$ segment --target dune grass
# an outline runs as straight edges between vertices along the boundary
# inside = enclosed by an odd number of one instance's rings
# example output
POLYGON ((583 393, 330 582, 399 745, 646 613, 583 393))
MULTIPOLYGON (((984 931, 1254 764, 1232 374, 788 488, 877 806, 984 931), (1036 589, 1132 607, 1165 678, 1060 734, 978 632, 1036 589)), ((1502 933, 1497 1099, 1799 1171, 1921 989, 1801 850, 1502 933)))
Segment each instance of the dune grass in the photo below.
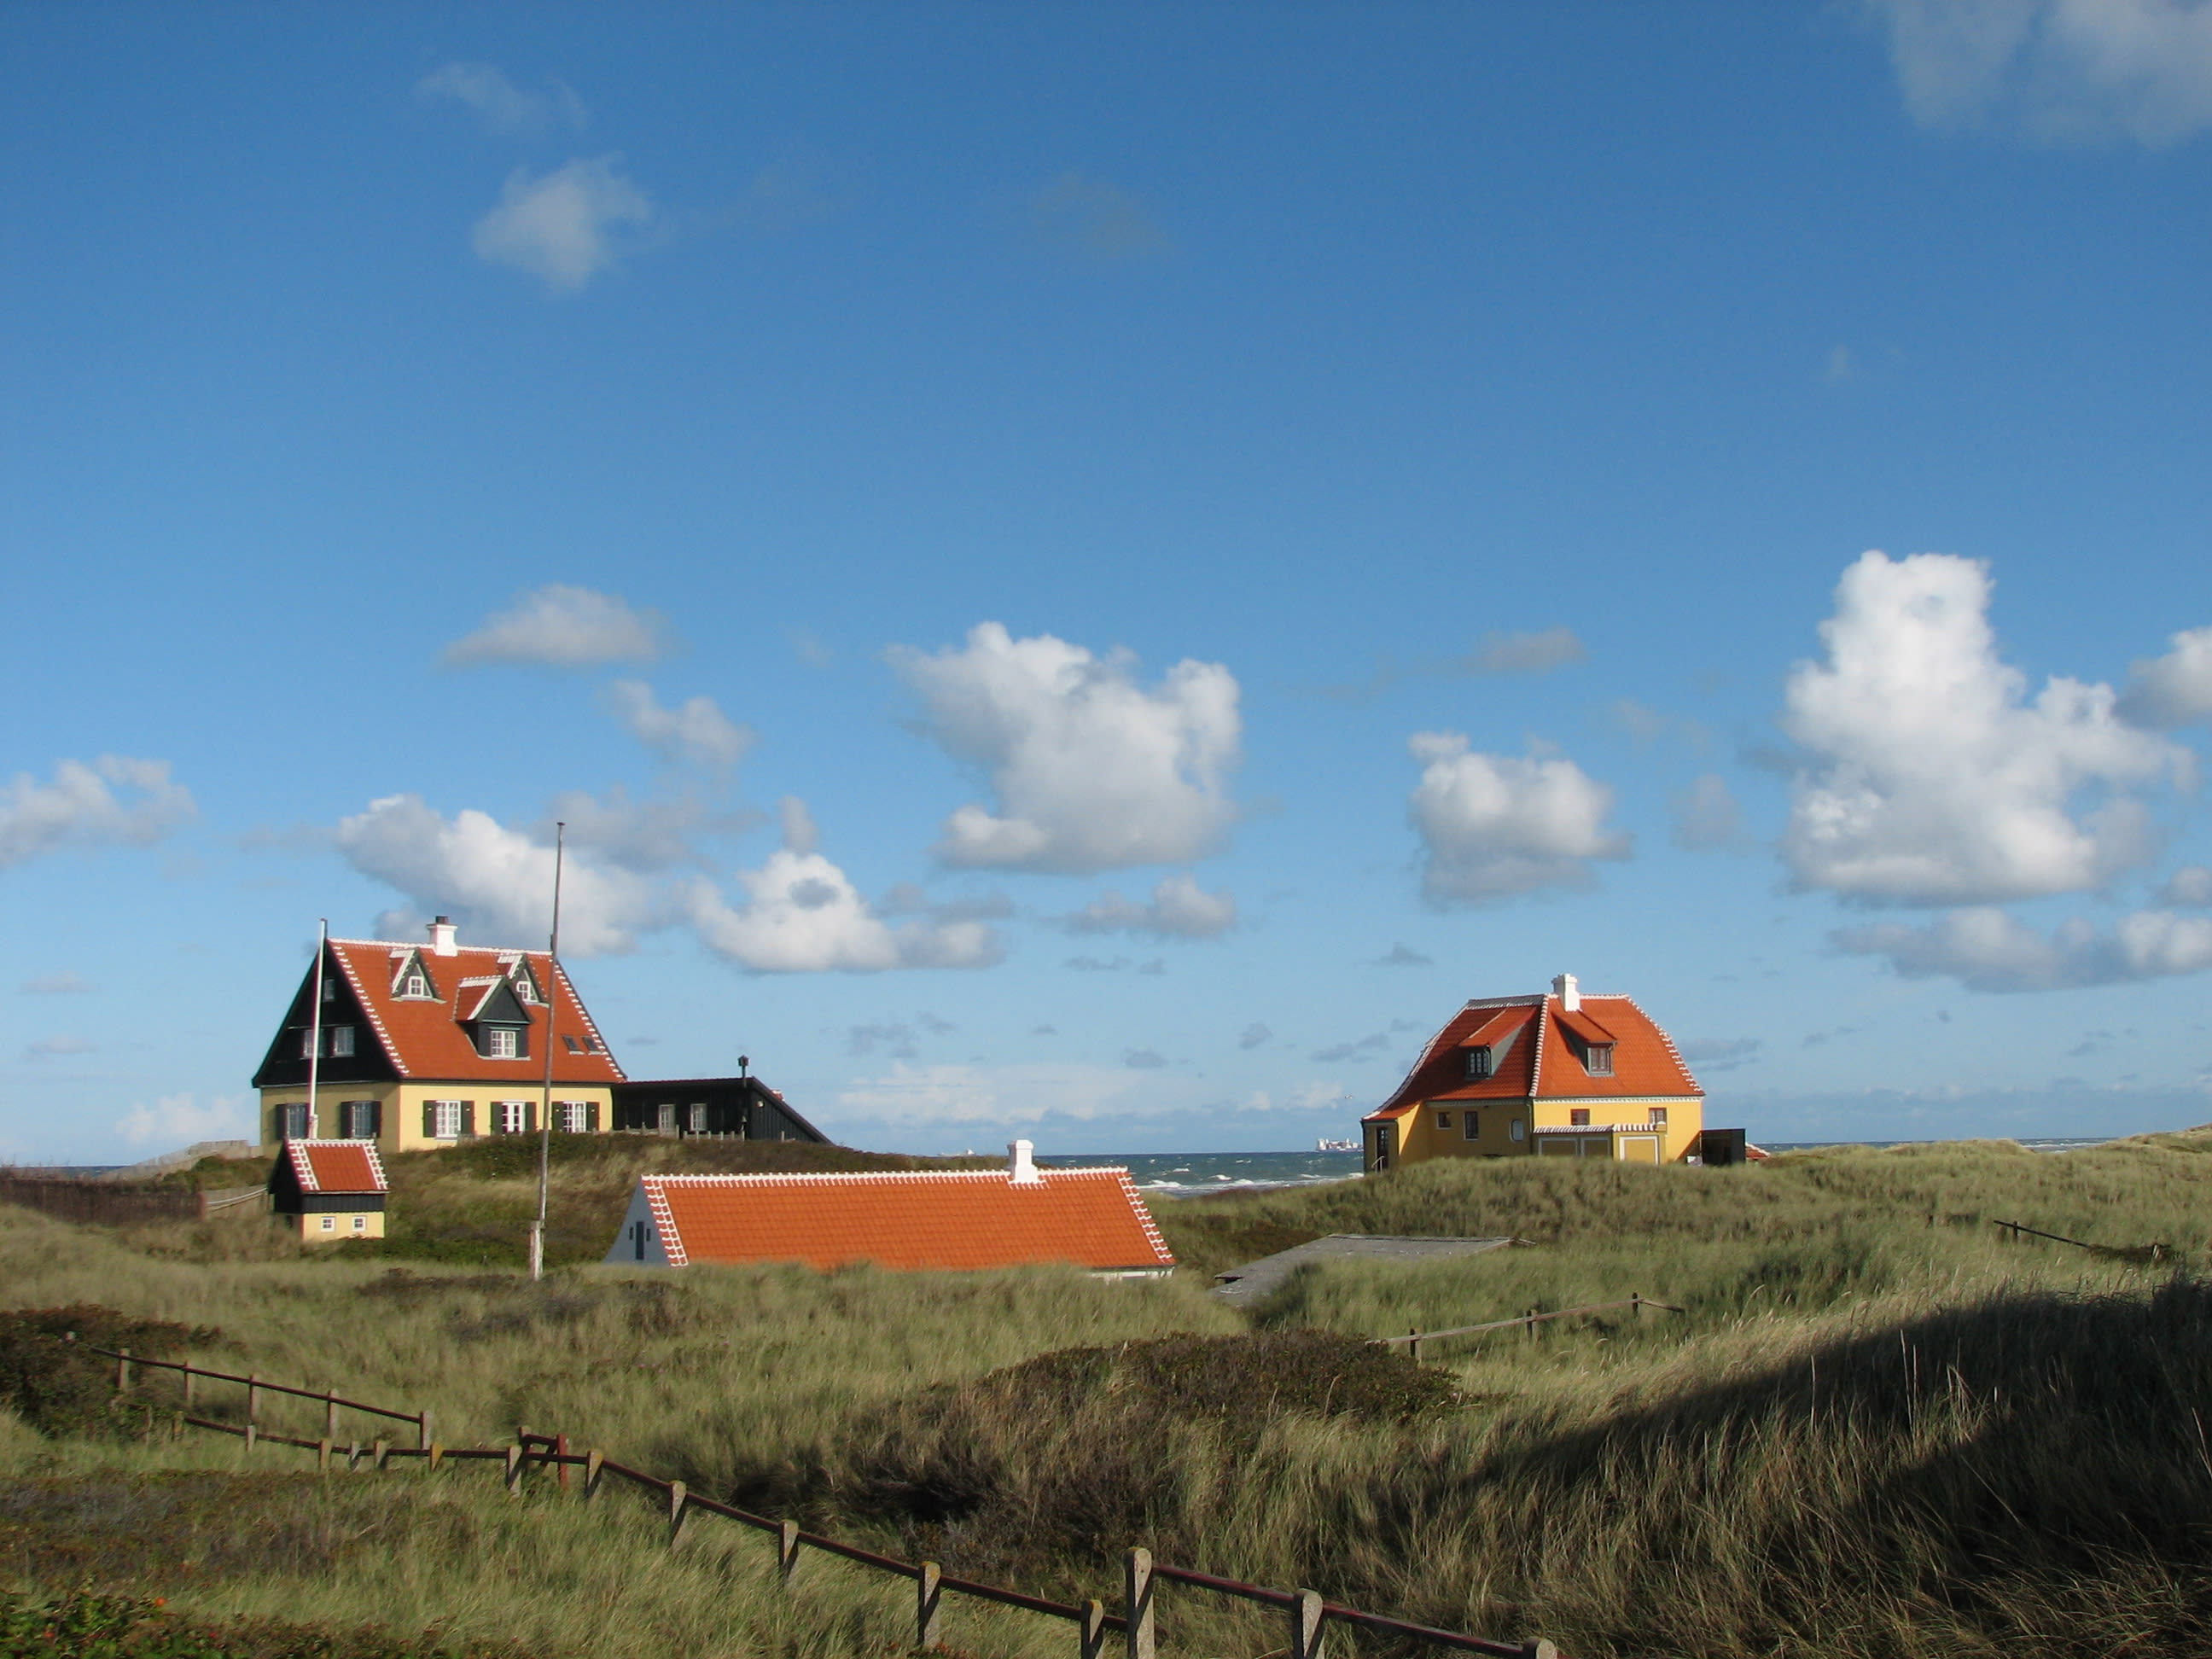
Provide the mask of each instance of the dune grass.
MULTIPOLYGON (((1328 1231, 1519 1237, 1530 1243, 1445 1262, 1328 1266, 1301 1274, 1249 1320, 1207 1296, 1199 1271, 1162 1283, 1097 1283, 1066 1272, 950 1276, 696 1268, 677 1276, 574 1267, 533 1290, 512 1273, 375 1260, 348 1251, 204 1261, 170 1243, 0 1211, 0 1277, 18 1307, 85 1301, 222 1333, 208 1356, 436 1412, 442 1440, 504 1440, 519 1421, 890 1551, 1058 1595, 1109 1595, 1121 1549, 1142 1540, 1164 1558, 1490 1635, 1547 1635, 1573 1656, 2198 1655, 2212 1617, 2212 1291, 2188 1273, 2212 1251, 2212 1136, 2189 1133, 2050 1157, 1999 1145, 1817 1153, 1746 1170, 1653 1170, 1565 1163, 1423 1164, 1376 1181, 1161 1207, 1163 1230, 1199 1267, 1328 1231), (1443 1346, 1407 1413, 1352 1411, 1315 1355, 1267 1344, 1316 1331, 1367 1337, 1622 1297, 1634 1290, 1686 1312, 1606 1316, 1443 1346), (2181 1271, 2051 1244, 2003 1244, 1990 1220, 2014 1219, 2118 1249, 2156 1240, 2180 1252, 2181 1271)), ((298 1483, 318 1527, 362 1541, 314 1572, 278 1560, 204 1582, 123 1577, 199 1608, 441 1630, 562 1654, 890 1652, 904 1639, 903 1586, 824 1569, 810 1598, 777 1595, 768 1547, 731 1528, 669 1559, 641 1507, 500 1498, 491 1476, 406 1474, 298 1483), (434 1493, 403 1523, 377 1508, 404 1491, 434 1493)), ((242 1474, 235 1443, 212 1439, 106 1448, 42 1439, 0 1419, 0 1488, 242 1474)), ((1176 1590, 1163 1603, 1164 1644, 1175 1652, 1258 1653, 1281 1644, 1265 1613, 1176 1590)), ((1070 1632, 961 1607, 952 1639, 963 1651, 1061 1652, 1070 1632)))

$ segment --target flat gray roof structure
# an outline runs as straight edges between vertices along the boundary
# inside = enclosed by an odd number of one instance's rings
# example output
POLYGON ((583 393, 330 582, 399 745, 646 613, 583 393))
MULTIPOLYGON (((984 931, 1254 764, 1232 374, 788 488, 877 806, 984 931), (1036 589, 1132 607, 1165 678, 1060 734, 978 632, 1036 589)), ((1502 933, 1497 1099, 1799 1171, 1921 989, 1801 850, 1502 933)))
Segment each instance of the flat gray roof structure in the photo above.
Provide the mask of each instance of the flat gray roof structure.
POLYGON ((1510 1237, 1474 1238, 1359 1235, 1329 1235, 1216 1274, 1213 1294, 1238 1305, 1253 1305, 1282 1286, 1298 1268, 1308 1263, 1358 1258, 1408 1261, 1476 1255, 1520 1242, 1510 1237))

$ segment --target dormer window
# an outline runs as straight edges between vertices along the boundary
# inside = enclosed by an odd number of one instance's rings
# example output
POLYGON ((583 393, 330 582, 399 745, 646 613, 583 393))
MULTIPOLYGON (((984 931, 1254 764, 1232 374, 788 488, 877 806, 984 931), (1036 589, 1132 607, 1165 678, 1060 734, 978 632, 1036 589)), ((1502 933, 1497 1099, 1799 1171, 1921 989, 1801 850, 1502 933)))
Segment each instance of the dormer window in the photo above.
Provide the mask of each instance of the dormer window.
POLYGON ((1585 1051, 1585 1065, 1588 1073, 1594 1076, 1608 1076, 1613 1073, 1613 1045, 1610 1043, 1591 1043, 1585 1051))
POLYGON ((483 1051, 485 1057, 494 1059, 512 1059, 521 1058, 520 1038, 521 1034, 514 1028, 504 1026, 486 1028, 483 1051))
POLYGON ((1480 1045, 1466 1049, 1466 1076, 1471 1079, 1488 1079, 1493 1073, 1493 1051, 1489 1045, 1480 1045))
POLYGON ((405 998, 427 1000, 430 994, 428 981, 425 975, 419 972, 409 974, 404 980, 401 994, 405 998))

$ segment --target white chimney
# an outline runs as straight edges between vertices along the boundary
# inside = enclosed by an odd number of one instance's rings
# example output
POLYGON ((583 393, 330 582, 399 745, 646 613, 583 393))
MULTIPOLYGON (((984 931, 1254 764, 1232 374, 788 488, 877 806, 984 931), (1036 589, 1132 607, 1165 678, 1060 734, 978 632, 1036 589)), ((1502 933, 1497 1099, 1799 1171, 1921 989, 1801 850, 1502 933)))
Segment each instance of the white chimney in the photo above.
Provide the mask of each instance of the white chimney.
POLYGON ((1577 977, 1569 974, 1563 974, 1555 977, 1553 985, 1554 994, 1559 1000, 1562 1009, 1569 1012, 1578 1012, 1581 1001, 1577 977))
POLYGON ((440 915, 429 924, 428 930, 434 956, 449 957, 457 955, 457 928, 447 915, 440 915))
POLYGON ((1033 1161, 1033 1143, 1026 1139, 1018 1139, 1009 1144, 1011 1182, 1014 1184, 1041 1184, 1041 1176, 1033 1161))

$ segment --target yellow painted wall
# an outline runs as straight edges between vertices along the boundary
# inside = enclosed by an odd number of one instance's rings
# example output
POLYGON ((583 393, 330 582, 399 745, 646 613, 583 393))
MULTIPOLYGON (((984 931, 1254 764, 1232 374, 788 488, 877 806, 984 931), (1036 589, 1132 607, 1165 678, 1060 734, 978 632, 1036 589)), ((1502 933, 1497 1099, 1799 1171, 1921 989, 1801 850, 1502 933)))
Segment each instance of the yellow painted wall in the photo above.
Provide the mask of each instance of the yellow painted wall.
POLYGON ((1526 1102, 1508 1100, 1473 1105, 1459 1101, 1425 1102, 1417 1112, 1400 1121, 1404 1162, 1435 1158, 1525 1156, 1534 1149, 1530 1139, 1513 1140, 1510 1124, 1517 1119, 1524 1125, 1524 1134, 1532 1117, 1526 1102), (1474 1111, 1480 1133, 1474 1140, 1467 1139, 1463 1126, 1468 1112, 1474 1111))
POLYGON ((1675 1163, 1688 1155, 1703 1127, 1702 1098, 1698 1097, 1656 1097, 1629 1099, 1553 1097, 1539 1098, 1534 1104, 1535 1126, 1547 1130, 1571 1127, 1574 1109, 1588 1109, 1593 1130, 1612 1127, 1632 1133, 1644 1132, 1652 1107, 1664 1108, 1668 1116, 1663 1133, 1661 1163, 1675 1163))
MULTIPOLYGON (((538 1085, 519 1086, 514 1084, 409 1082, 395 1085, 325 1084, 316 1091, 315 1137, 337 1139, 340 1102, 376 1098, 382 1106, 379 1151, 387 1153, 454 1146, 453 1139, 426 1137, 422 1133, 425 1102, 451 1099, 475 1101, 476 1125, 479 1136, 490 1133, 493 1102, 506 1099, 525 1100, 535 1106, 541 1097, 538 1085)), ((274 1157, 278 1146, 276 1107, 306 1102, 307 1092, 304 1087, 263 1089, 258 1130, 263 1154, 274 1157)), ((556 1084, 552 1099, 597 1103, 602 1133, 609 1131, 612 1120, 611 1089, 608 1086, 556 1084)))
POLYGON ((332 1212, 318 1214, 304 1214, 298 1217, 300 1237, 306 1243, 333 1243, 350 1239, 381 1239, 385 1235, 383 1212, 332 1212), (322 1224, 326 1219, 334 1224, 326 1231, 322 1224))

